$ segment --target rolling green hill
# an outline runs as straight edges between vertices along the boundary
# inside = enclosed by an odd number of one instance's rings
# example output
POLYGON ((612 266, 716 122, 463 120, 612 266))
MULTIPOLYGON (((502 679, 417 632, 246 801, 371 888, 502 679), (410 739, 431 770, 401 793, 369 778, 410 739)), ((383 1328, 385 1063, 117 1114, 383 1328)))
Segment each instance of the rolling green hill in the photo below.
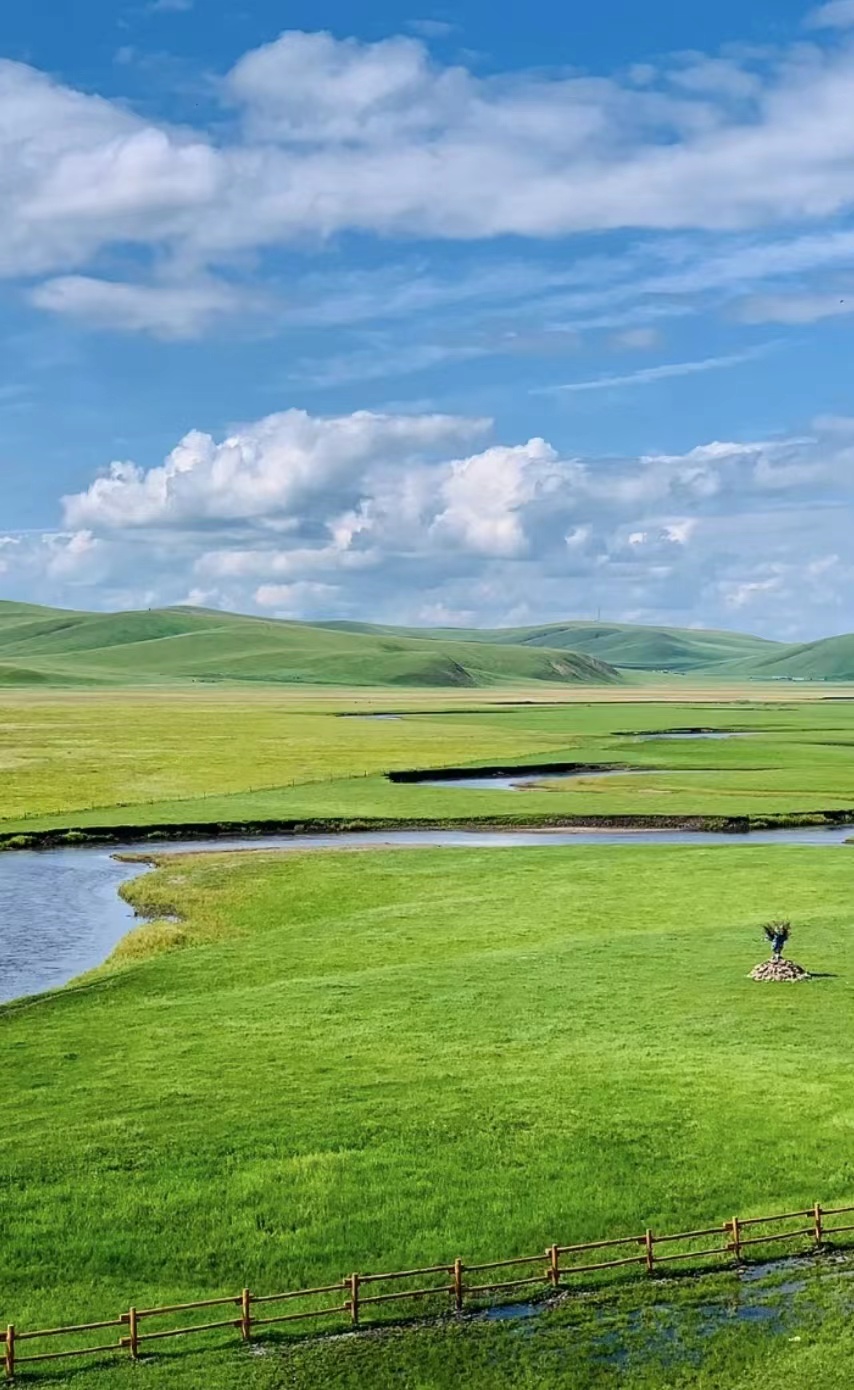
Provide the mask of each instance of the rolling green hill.
POLYGON ((744 680, 854 681, 854 634, 795 646, 739 633, 580 621, 490 630, 455 628, 424 629, 346 622, 312 624, 180 607, 109 614, 53 609, 0 601, 0 688, 57 684, 105 686, 197 682, 250 682, 380 686, 476 687, 532 682, 613 684, 638 671, 744 680))
POLYGON ((472 687, 530 682, 613 684, 621 680, 615 669, 599 660, 570 651, 382 633, 344 631, 301 623, 181 608, 108 614, 86 614, 0 603, 0 686, 52 684, 128 685, 196 681, 315 683, 340 685, 472 687))
POLYGON ((533 648, 570 649, 627 670, 707 673, 724 664, 786 653, 788 649, 785 644, 738 633, 579 621, 534 626, 487 630, 456 628, 433 629, 385 628, 368 624, 330 624, 335 630, 376 634, 387 632, 410 636, 416 633, 442 641, 477 642, 533 648))
POLYGON ((854 680, 854 634, 847 634, 800 645, 786 646, 780 651, 742 663, 740 671, 754 679, 768 679, 826 681, 845 681, 854 680))

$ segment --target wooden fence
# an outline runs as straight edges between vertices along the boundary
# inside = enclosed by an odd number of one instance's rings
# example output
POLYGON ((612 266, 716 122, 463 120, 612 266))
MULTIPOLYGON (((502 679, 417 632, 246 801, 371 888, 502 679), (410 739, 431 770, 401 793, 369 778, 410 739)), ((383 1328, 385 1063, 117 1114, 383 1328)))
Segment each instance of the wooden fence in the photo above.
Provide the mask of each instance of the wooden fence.
POLYGON ((854 1213, 854 1206, 823 1207, 819 1203, 806 1210, 746 1219, 734 1217, 722 1225, 662 1236, 649 1229, 640 1234, 572 1245, 550 1245, 543 1254, 470 1264, 457 1257, 452 1263, 388 1273, 353 1273, 336 1282, 314 1288, 258 1295, 246 1288, 233 1295, 152 1308, 131 1307, 117 1318, 46 1329, 21 1330, 11 1323, 1 1335, 6 1378, 10 1380, 27 1365, 71 1358, 122 1352, 137 1360, 144 1345, 158 1340, 208 1332, 215 1329, 233 1329, 247 1343, 254 1332, 271 1326, 334 1319, 358 1329, 368 1308, 437 1298, 460 1313, 469 1299, 479 1304, 497 1295, 536 1287, 553 1292, 571 1287, 572 1279, 604 1271, 634 1268, 652 1275, 676 1262, 703 1262, 731 1256, 739 1263, 746 1249, 780 1242, 807 1241, 821 1249, 843 1234, 854 1232, 854 1224, 829 1224, 836 1218, 854 1213), (110 1329, 118 1329, 117 1338, 58 1350, 28 1350, 30 1343, 68 1337, 79 1338, 110 1329), (222 1311, 211 1320, 158 1327, 157 1320, 182 1319, 186 1313, 209 1309, 222 1311))

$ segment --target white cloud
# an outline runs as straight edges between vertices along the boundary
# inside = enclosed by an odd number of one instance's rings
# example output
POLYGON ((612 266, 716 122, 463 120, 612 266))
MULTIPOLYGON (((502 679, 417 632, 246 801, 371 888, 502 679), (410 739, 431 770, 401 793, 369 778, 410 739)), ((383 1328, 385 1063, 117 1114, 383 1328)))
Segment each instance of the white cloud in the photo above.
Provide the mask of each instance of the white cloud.
POLYGON ((808 26, 816 29, 827 28, 832 29, 836 28, 841 29, 854 27, 854 0, 832 0, 812 11, 808 16, 806 22, 808 26))
POLYGON ((7 593, 78 607, 151 606, 182 601, 301 618, 355 617, 394 622, 441 621, 440 613, 490 625, 593 615, 673 624, 742 625, 775 635, 807 638, 854 627, 854 563, 847 560, 854 521, 854 428, 849 420, 818 421, 807 436, 739 442, 715 441, 679 453, 607 458, 573 457, 536 438, 522 444, 488 442, 473 453, 462 453, 486 423, 431 416, 356 416, 327 419, 289 411, 239 428, 224 442, 191 433, 158 469, 123 465, 68 502, 63 532, 9 536, 0 547, 7 593))
POLYGON ((248 130, 276 142, 290 171, 300 159, 300 199, 288 209, 278 184, 274 208, 258 182, 259 203, 268 217, 311 218, 317 231, 344 226, 465 238, 503 233, 540 236, 617 227, 733 227, 757 225, 783 217, 825 215, 850 204, 854 185, 844 170, 854 142, 847 114, 853 60, 844 53, 781 54, 776 70, 740 68, 754 96, 745 109, 744 91, 637 91, 612 78, 479 78, 461 68, 435 66, 417 41, 395 38, 371 45, 293 32, 243 58, 226 81, 228 90, 244 106, 248 130))
POLYGON ((664 535, 667 540, 683 546, 689 543, 697 528, 698 523, 695 518, 686 518, 670 522, 664 525, 664 535))
MULTIPOLYGON (((316 33, 290 32, 242 57, 219 86, 235 115, 235 123, 188 130, 146 119, 119 103, 73 89, 20 62, 0 63, 0 123, 16 135, 0 148, 5 213, 0 228, 0 274, 63 277, 82 271, 107 247, 139 246, 176 261, 186 276, 233 264, 248 251, 321 239, 346 231, 465 240, 510 235, 539 238, 617 229, 740 230, 829 217, 854 208, 854 126, 849 118, 854 52, 838 40, 742 57, 699 55, 670 59, 642 87, 620 74, 598 77, 533 72, 481 76, 464 67, 440 63, 413 37, 393 37, 373 44, 316 33)), ((69 312, 74 298, 66 286, 64 304, 69 312)), ((91 308, 92 287, 78 304, 91 308)))
POLYGON ((450 608, 441 602, 425 604, 418 609, 413 621, 418 625, 426 627, 459 627, 470 626, 476 623, 477 615, 472 609, 450 608))
POLYGON ((143 121, 115 103, 62 86, 27 65, 2 60, 0 64, 0 116, 4 128, 15 131, 15 138, 0 146, 0 176, 4 189, 4 215, 0 232, 0 275, 29 274, 80 265, 109 243, 157 243, 174 239, 222 190, 222 167, 217 153, 203 137, 172 131, 143 121))
POLYGON ((634 328, 628 328, 614 334, 609 342, 613 349, 619 351, 649 351, 659 346, 661 342, 661 333, 657 328, 646 326, 641 326, 634 328))
POLYGON ((15 548, 20 546, 21 542, 19 537, 0 535, 0 574, 6 574, 11 572, 13 568, 14 554, 15 548))
POLYGON ((145 471, 132 463, 117 462, 85 492, 65 499, 65 520, 70 527, 192 527, 215 522, 281 517, 334 494, 339 505, 356 504, 363 469, 381 459, 386 465, 401 466, 481 433, 486 422, 445 416, 386 416, 363 412, 328 420, 292 410, 265 418, 217 443, 208 435, 195 430, 184 438, 162 465, 145 471))
POLYGON ((785 579, 782 567, 775 567, 778 571, 765 578, 740 581, 723 580, 720 586, 726 605, 733 609, 743 609, 770 595, 779 594, 784 587, 785 579))
POLYGON ((178 283, 153 285, 107 281, 85 276, 65 276, 48 280, 35 287, 29 298, 36 306, 60 315, 82 319, 96 326, 148 332, 165 339, 182 339, 195 337, 215 320, 225 315, 253 307, 252 297, 208 278, 183 285, 178 283))
POLYGON ((369 45, 355 39, 337 40, 330 34, 292 31, 242 57, 226 78, 225 91, 241 109, 251 135, 284 146, 353 143, 370 146, 426 133, 432 127, 453 87, 466 83, 463 72, 431 70, 425 47, 415 39, 397 36, 369 45))
POLYGON ((66 535, 47 535, 43 542, 47 550, 46 573, 53 580, 75 584, 80 583, 97 583, 109 571, 108 546, 86 529, 66 535))
POLYGON ((562 519, 575 491, 596 493, 582 466, 563 459, 542 438, 517 446, 498 445, 460 457, 454 449, 484 433, 488 421, 433 415, 378 415, 362 412, 339 418, 316 417, 290 410, 243 427, 221 442, 192 431, 160 466, 145 470, 132 463, 115 463, 84 492, 65 499, 65 522, 76 533, 152 537, 152 543, 185 545, 194 555, 194 577, 204 588, 215 582, 293 583, 362 573, 382 566, 390 551, 424 555, 445 553, 442 563, 457 564, 460 557, 512 557, 523 553, 545 524, 566 528, 562 519), (170 532, 177 540, 161 542, 170 532))
POLYGON ((854 293, 799 293, 794 292, 752 296, 736 306, 738 317, 745 323, 774 323, 790 325, 809 324, 832 317, 845 316, 854 313, 854 293))
POLYGON ((428 40, 447 38, 458 29, 457 25, 446 20, 431 18, 410 20, 407 26, 410 31, 428 40))
POLYGON ((275 609, 277 616, 298 618, 308 606, 336 599, 337 590, 332 586, 320 583, 300 582, 290 585, 276 584, 268 584, 259 586, 254 595, 255 603, 265 609, 275 609))
POLYGON ((382 563, 382 553, 369 548, 362 549, 353 543, 358 533, 353 530, 341 535, 336 522, 327 523, 333 543, 314 546, 294 545, 286 549, 274 543, 264 544, 255 536, 251 548, 239 548, 239 543, 231 547, 214 550, 204 550, 194 565, 194 576, 206 583, 216 583, 265 579, 295 581, 298 577, 304 579, 316 574, 322 574, 329 578, 342 579, 346 571, 363 570, 382 563))
POLYGON ((816 418, 814 422, 814 428, 821 433, 831 436, 839 436, 843 438, 851 438, 854 434, 854 417, 835 415, 824 415, 816 418))
POLYGON ((660 365, 621 375, 613 375, 537 389, 536 394, 555 392, 573 393, 615 388, 648 385, 663 380, 732 367, 754 359, 768 348, 756 348, 733 354, 693 361, 660 365))
POLYGON ((476 456, 452 462, 440 492, 445 505, 433 524, 433 531, 479 555, 511 557, 523 553, 528 543, 522 516, 524 509, 559 490, 561 482, 556 451, 542 439, 531 439, 525 446, 492 448, 476 456))
POLYGON ((289 382, 295 385, 318 387, 333 387, 355 382, 379 380, 429 369, 436 366, 472 360, 487 355, 491 348, 483 343, 451 341, 447 342, 418 342, 405 347, 395 341, 385 342, 373 335, 368 347, 360 347, 347 354, 326 353, 318 359, 298 363, 288 376, 289 382))

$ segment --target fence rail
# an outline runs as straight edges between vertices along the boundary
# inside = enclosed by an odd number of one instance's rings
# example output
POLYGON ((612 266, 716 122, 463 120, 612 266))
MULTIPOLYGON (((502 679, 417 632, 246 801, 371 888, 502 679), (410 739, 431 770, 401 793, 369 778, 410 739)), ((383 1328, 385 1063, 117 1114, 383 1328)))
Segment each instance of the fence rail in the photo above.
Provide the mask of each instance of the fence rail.
POLYGON ((654 1275, 662 1265, 683 1261, 733 1257, 739 1263, 744 1248, 809 1239, 817 1250, 854 1231, 854 1224, 830 1225, 828 1219, 854 1214, 854 1205, 825 1207, 817 1203, 808 1209, 763 1217, 732 1218, 720 1225, 673 1234, 656 1234, 650 1228, 640 1234, 570 1245, 552 1244, 541 1254, 470 1264, 458 1258, 449 1263, 387 1273, 352 1273, 333 1283, 306 1289, 256 1295, 246 1287, 236 1294, 150 1308, 131 1307, 117 1318, 36 1330, 20 1330, 12 1323, 0 1335, 6 1379, 11 1380, 27 1365, 75 1357, 123 1353, 137 1360, 143 1343, 225 1329, 237 1331, 244 1342, 250 1341, 253 1328, 329 1318, 348 1319, 352 1328, 360 1327, 364 1308, 442 1297, 461 1313, 468 1298, 480 1300, 510 1291, 537 1286, 554 1291, 571 1287, 569 1280, 596 1272, 636 1267, 654 1275), (50 1338, 82 1335, 113 1328, 122 1332, 114 1342, 21 1354, 20 1346, 50 1338), (235 1309, 231 1316, 148 1331, 140 1328, 148 1319, 160 1319, 211 1308, 235 1309), (258 1306, 305 1301, 312 1306, 258 1318, 253 1311, 258 1306), (722 1243, 702 1249, 691 1248, 660 1254, 656 1247, 707 1240, 717 1235, 722 1243), (438 1282, 387 1291, 365 1293, 376 1285, 433 1279, 438 1282), (477 1283, 487 1274, 533 1269, 536 1273, 477 1283), (749 1235, 744 1232, 786 1223, 803 1222, 794 1229, 749 1235), (583 1263, 576 1258, 598 1252, 614 1253, 615 1257, 583 1263), (313 1300, 328 1300, 317 1306, 313 1300))

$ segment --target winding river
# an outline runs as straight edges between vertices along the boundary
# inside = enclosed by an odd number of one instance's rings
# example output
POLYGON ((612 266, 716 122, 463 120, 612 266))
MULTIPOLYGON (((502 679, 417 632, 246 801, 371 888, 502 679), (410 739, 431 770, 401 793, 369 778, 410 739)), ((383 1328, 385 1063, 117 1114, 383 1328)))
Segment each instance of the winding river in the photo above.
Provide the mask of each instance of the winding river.
MULTIPOLYGON (((134 922, 133 910, 118 896, 119 885, 148 870, 146 865, 122 863, 112 856, 123 851, 156 852, 149 841, 117 847, 73 848, 0 853, 0 1002, 56 988, 103 961, 134 922)), ((597 845, 785 845, 838 847, 853 835, 851 826, 830 828, 802 828, 735 833, 695 832, 672 830, 502 830, 490 831, 424 830, 376 831, 244 839, 204 839, 162 845, 174 853, 237 850, 345 850, 349 848, 424 846, 490 848, 597 845)))

